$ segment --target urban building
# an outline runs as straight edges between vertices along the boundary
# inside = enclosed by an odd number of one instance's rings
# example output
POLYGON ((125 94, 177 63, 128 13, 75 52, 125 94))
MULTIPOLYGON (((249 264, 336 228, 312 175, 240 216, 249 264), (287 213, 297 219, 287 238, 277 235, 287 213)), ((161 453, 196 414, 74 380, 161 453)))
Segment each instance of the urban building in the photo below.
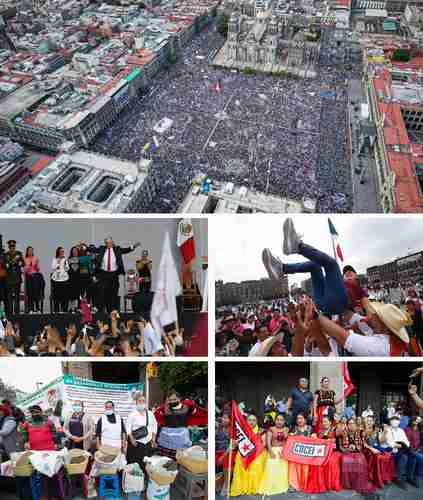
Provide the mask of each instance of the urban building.
POLYGON ((370 40, 364 49, 364 74, 363 83, 367 93, 371 122, 375 124, 376 130, 374 145, 369 145, 369 151, 374 158, 376 166, 376 181, 380 206, 384 212, 411 213, 421 213, 423 209, 423 136, 421 135, 423 119, 423 53, 418 49, 411 50, 411 43, 397 37, 370 40), (411 55, 409 62, 399 62, 394 59, 394 54, 399 48, 411 55))
POLYGON ((316 210, 316 200, 310 199, 305 199, 301 201, 279 197, 255 191, 244 186, 239 186, 230 182, 226 183, 222 183, 217 181, 210 182, 206 190, 203 187, 203 183, 204 175, 200 175, 194 182, 180 206, 178 210, 179 213, 314 213, 316 210))
POLYGON ((263 300, 272 300, 288 296, 288 279, 286 275, 282 280, 276 282, 267 278, 256 280, 249 280, 238 283, 232 282, 225 283, 222 281, 215 282, 215 297, 217 307, 229 305, 234 305, 244 303, 256 303, 263 300))
POLYGON ((151 167, 152 160, 142 159, 136 163, 108 157, 98 154, 78 150, 61 154, 18 192, 0 207, 0 212, 17 213, 119 213, 142 212, 148 211, 148 207, 155 192, 155 185, 151 167))
POLYGON ((88 0, 66 4, 50 0, 43 3, 34 2, 31 8, 22 8, 7 23, 7 33, 17 50, 0 49, 0 133, 18 142, 53 152, 60 152, 64 142, 71 141, 85 148, 145 89, 149 87, 158 71, 212 19, 216 12, 217 0, 167 2, 145 9, 138 5, 91 4, 88 0))
POLYGON ((398 283, 405 285, 409 284, 413 285, 423 283, 423 251, 419 251, 396 259, 389 262, 367 268, 367 275, 369 283, 369 286, 381 285, 382 286, 389 286, 398 283))
POLYGON ((315 67, 318 60, 320 46, 317 33, 312 33, 307 26, 303 29, 298 30, 289 21, 289 17, 282 15, 278 16, 279 10, 274 11, 270 6, 270 2, 261 2, 259 7, 257 1, 249 0, 240 3, 240 13, 234 11, 231 15, 228 26, 228 35, 227 42, 217 53, 213 62, 216 66, 240 69, 249 69, 257 71, 272 73, 288 72, 304 77, 316 77, 315 67))
MULTIPOLYGON (((234 400, 238 403, 242 402, 260 418, 264 416, 264 405, 266 397, 270 394, 278 401, 286 402, 292 389, 297 386, 300 378, 307 378, 309 382, 309 389, 313 393, 320 388, 320 382, 323 377, 328 377, 331 383, 331 387, 338 396, 344 392, 343 379, 343 362, 330 362, 321 363, 315 362, 308 363, 304 362, 293 363, 285 362, 268 362, 259 364, 261 369, 257 369, 257 363, 248 362, 238 363, 216 363, 216 395, 218 407, 225 401, 234 400)), ((350 404, 355 403, 359 415, 370 405, 374 412, 377 422, 384 407, 390 403, 397 405, 404 405, 409 402, 408 391, 409 375, 416 368, 422 366, 422 363, 397 363, 393 371, 391 363, 381 362, 356 362, 348 364, 349 373, 356 390, 348 398, 337 405, 337 409, 340 413, 344 411, 346 403, 350 404)), ((418 410, 413 406, 414 414, 419 414, 418 410)))

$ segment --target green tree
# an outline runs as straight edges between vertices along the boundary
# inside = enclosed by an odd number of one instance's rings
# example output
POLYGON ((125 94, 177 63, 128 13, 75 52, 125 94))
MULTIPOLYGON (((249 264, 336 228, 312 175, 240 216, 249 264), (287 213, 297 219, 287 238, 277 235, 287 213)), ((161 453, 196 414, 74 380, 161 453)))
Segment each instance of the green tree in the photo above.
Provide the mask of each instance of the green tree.
POLYGON ((0 401, 4 399, 9 399, 12 403, 16 402, 17 397, 15 388, 5 383, 0 379, 0 401))
POLYGON ((217 22, 217 30, 222 36, 226 37, 228 32, 229 15, 225 14, 222 14, 218 17, 217 22))
POLYGON ((207 387, 207 362, 189 362, 187 363, 160 363, 159 367, 158 375, 161 387, 165 392, 171 389, 175 389, 185 395, 199 387, 207 387))
POLYGON ((243 70, 243 74, 247 76, 250 76, 255 74, 255 72, 253 68, 249 67, 245 67, 243 70))

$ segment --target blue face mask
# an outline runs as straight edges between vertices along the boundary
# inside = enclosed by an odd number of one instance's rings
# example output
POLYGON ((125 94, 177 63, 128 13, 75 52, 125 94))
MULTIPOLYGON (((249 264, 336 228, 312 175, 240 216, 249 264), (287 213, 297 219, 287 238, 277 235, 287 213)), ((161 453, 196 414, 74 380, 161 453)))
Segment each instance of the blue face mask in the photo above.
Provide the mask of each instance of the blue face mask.
POLYGON ((112 416, 114 414, 114 410, 106 410, 105 413, 107 416, 112 416))
POLYGON ((82 411, 82 407, 80 406, 73 406, 73 411, 76 413, 81 413, 82 411))

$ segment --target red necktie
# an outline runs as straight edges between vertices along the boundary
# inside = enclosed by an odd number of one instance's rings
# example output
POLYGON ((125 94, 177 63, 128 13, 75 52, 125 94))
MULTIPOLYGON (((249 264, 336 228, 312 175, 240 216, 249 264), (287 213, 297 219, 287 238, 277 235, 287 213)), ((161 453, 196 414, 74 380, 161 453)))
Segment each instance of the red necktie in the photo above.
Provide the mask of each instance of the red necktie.
POLYGON ((107 271, 110 272, 112 271, 111 266, 111 248, 108 249, 107 267, 107 271))

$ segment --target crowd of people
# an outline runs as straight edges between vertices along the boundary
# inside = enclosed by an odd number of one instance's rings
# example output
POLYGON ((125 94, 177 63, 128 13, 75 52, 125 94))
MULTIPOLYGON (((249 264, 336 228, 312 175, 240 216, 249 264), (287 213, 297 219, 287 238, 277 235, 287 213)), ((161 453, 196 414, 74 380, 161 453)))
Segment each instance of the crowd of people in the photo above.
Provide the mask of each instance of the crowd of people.
MULTIPOLYGON (((349 75, 347 70, 323 66, 315 79, 302 79, 264 74, 245 75, 241 72, 212 67, 212 57, 224 42, 213 24, 196 36, 180 53, 177 62, 156 75, 154 83, 113 125, 94 142, 92 149, 107 155, 133 160, 143 157, 152 158, 158 193, 150 207, 151 212, 175 211, 185 197, 193 181, 201 171, 215 182, 234 182, 262 192, 297 200, 309 198, 317 201, 318 212, 347 212, 352 206, 351 181, 351 169, 346 156, 346 106, 347 94, 345 83, 349 75), (170 128, 160 133, 154 130, 163 117, 172 120, 170 128), (334 98, 324 97, 328 92, 334 94, 334 98)), ((330 53, 331 44, 323 43, 321 53, 330 53)), ((333 37, 333 29, 328 27, 326 36, 330 41, 333 37)))
POLYGON ((154 328, 151 322, 149 310, 142 317, 137 315, 125 320, 121 319, 119 312, 115 310, 108 316, 95 320, 91 317, 89 321, 73 322, 59 326, 52 322, 46 325, 39 331, 30 331, 30 326, 25 332, 25 327, 21 327, 18 322, 7 321, 0 339, 0 357, 23 357, 27 356, 36 357, 59 356, 114 357, 165 356, 183 355, 184 351, 184 329, 174 324, 169 325, 167 331, 161 332, 154 328))
MULTIPOLYGON (((164 456, 175 459, 176 452, 193 446, 189 427, 198 426, 203 429, 194 439, 207 442, 207 410, 203 408, 193 399, 184 399, 176 390, 170 390, 163 404, 149 410, 144 394, 140 392, 133 393, 134 409, 125 420, 115 409, 115 402, 111 400, 104 403, 104 414, 96 420, 86 411, 83 401, 70 401, 70 411, 62 415, 61 404, 54 410, 45 411, 38 405, 31 406, 26 413, 6 400, 0 405, 0 454, 5 462, 16 453, 27 450, 38 451, 51 451, 79 449, 92 453, 105 446, 120 449, 125 456, 128 464, 138 463, 146 478, 148 474, 145 467, 144 458, 154 455, 164 456)), ((50 479, 41 473, 42 499, 46 498, 56 478, 50 479)))
MULTIPOLYGON (((17 243, 14 239, 7 242, 7 250, 0 250, 0 306, 8 319, 21 312, 40 313, 44 310, 46 279, 50 280, 52 309, 53 313, 76 312, 80 306, 81 297, 85 299, 99 311, 110 311, 119 307, 118 299, 119 289, 119 276, 126 274, 122 256, 135 250, 141 244, 137 243, 129 247, 122 247, 114 243, 113 238, 109 237, 104 240, 104 245, 97 246, 83 242, 78 242, 68 250, 61 246, 57 247, 52 258, 50 271, 43 273, 36 250, 31 245, 23 252, 17 248, 17 243), (24 310, 20 307, 22 297, 25 304, 24 310)), ((143 250, 142 254, 136 263, 135 287, 131 292, 150 291, 152 263, 147 251, 143 250)))
POLYGON ((335 259, 303 242, 296 232, 292 219, 286 218, 284 225, 284 241, 283 248, 285 255, 298 254, 309 260, 297 263, 285 263, 267 249, 263 249, 263 263, 271 279, 277 281, 285 275, 300 273, 310 273, 313 291, 312 297, 300 292, 296 298, 289 301, 282 299, 271 304, 255 304, 228 311, 218 320, 218 329, 216 333, 216 355, 221 356, 422 356, 423 334, 422 314, 423 302, 414 288, 409 288, 406 294, 398 294, 399 286, 386 290, 368 290, 361 286, 355 269, 348 264, 341 269, 335 259), (393 304, 382 300, 391 296, 396 298, 393 304))
MULTIPOLYGON (((423 430, 422 421, 415 406, 413 411, 404 405, 391 402, 385 406, 379 415, 370 405, 358 413, 355 405, 345 403, 340 411, 337 407, 345 398, 336 394, 328 377, 323 377, 318 390, 314 394, 308 390, 308 380, 302 377, 290 392, 287 401, 277 401, 270 394, 266 398, 264 411, 258 411, 263 416, 259 419, 256 412, 241 402, 238 406, 247 423, 264 446, 264 451, 247 467, 243 463, 231 430, 232 414, 230 401, 217 406, 218 415, 216 423, 216 467, 221 476, 221 495, 274 495, 296 490, 311 494, 331 491, 354 490, 363 494, 373 493, 387 484, 394 483, 403 490, 409 489, 409 485, 418 488, 423 487, 423 430), (287 460, 283 453, 289 436, 295 435, 328 440, 335 445, 324 466, 306 465, 287 460)), ((416 394, 416 386, 409 385, 410 397, 418 400, 423 408, 423 402, 416 394)), ((417 368, 411 376, 415 377, 423 373, 423 368, 417 368)))

